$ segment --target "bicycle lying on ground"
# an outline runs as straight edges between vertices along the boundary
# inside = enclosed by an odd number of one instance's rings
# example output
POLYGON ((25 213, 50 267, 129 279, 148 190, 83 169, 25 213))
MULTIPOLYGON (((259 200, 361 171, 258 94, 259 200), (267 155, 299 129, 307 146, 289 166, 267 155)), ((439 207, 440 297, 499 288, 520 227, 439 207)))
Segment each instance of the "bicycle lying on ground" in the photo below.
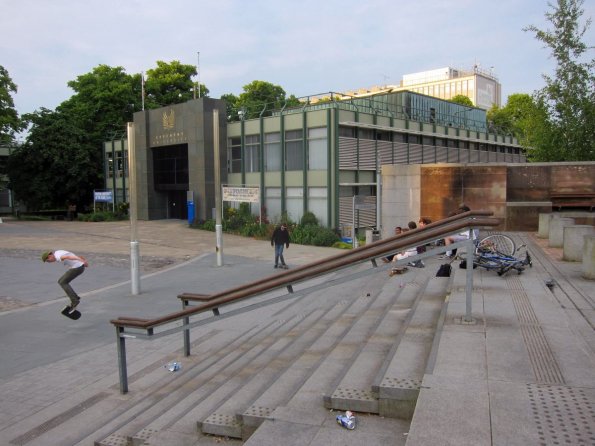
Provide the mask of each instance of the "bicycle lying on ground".
POLYGON ((532 267, 532 261, 529 252, 525 250, 524 258, 514 256, 522 249, 526 247, 525 243, 516 248, 514 241, 510 237, 503 234, 492 234, 480 240, 476 244, 476 249, 474 255, 474 267, 478 266, 491 271, 496 271, 500 276, 511 270, 516 270, 519 275, 523 272, 526 266, 532 267))

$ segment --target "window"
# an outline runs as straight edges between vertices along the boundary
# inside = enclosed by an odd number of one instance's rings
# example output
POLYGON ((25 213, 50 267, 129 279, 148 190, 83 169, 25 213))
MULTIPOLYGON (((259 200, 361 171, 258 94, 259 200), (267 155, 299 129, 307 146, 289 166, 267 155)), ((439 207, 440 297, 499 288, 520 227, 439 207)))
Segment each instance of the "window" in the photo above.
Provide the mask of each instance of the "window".
POLYGON ((245 137, 245 172, 260 172, 259 159, 259 151, 260 139, 259 135, 249 135, 245 137))
POLYGON ((285 131, 286 169, 287 171, 298 170, 303 170, 304 166, 303 134, 302 129, 298 130, 285 131))
POLYGON ((355 138, 355 128, 353 127, 348 127, 340 126, 339 129, 339 137, 355 138))
POLYGON ((233 137, 228 139, 228 173, 241 173, 241 137, 233 137))
POLYGON ((314 128, 308 129, 308 168, 311 170, 326 170, 328 166, 327 145, 327 127, 320 127, 318 128, 314 128))
POLYGON ((281 153, 280 132, 270 133, 265 134, 264 141, 265 171, 281 171, 281 153))

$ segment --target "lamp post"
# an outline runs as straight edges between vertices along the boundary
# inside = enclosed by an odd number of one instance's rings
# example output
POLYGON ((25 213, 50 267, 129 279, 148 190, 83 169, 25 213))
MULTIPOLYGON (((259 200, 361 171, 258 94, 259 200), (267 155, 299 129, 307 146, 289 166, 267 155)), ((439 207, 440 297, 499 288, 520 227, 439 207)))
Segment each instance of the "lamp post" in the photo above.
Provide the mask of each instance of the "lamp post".
POLYGON ((136 295, 140 294, 140 279, 139 256, 139 246, 137 230, 138 207, 136 175, 136 153, 135 146, 134 123, 128 122, 127 128, 129 163, 129 184, 130 206, 129 206, 131 234, 130 248, 131 268, 131 294, 136 295))
POLYGON ((223 248, 222 243, 222 223, 221 214, 222 210, 221 195, 220 165, 219 150, 219 109, 213 109, 213 134, 214 156, 214 170, 216 213, 216 244, 217 266, 222 266, 223 264, 222 252, 223 248))

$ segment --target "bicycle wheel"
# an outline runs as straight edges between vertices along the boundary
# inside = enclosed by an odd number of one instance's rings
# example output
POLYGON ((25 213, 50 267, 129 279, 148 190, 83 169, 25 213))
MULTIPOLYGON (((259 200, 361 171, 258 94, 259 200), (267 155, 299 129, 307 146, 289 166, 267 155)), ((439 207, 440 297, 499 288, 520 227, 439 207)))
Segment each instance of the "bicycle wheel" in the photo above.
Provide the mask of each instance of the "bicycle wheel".
POLYGON ((478 249, 493 250, 505 255, 512 256, 515 254, 515 245, 513 240, 509 236, 502 234, 493 234, 488 236, 487 236, 480 241, 478 245, 478 249))

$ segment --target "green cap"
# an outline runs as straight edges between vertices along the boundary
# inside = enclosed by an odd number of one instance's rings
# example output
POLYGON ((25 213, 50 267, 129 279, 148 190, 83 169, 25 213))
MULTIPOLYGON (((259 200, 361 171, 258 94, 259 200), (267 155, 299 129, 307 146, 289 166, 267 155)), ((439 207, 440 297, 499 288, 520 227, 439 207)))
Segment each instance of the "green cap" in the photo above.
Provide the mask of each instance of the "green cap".
POLYGON ((44 263, 45 261, 46 263, 47 259, 51 253, 51 251, 47 251, 45 252, 41 255, 41 258, 44 263))

